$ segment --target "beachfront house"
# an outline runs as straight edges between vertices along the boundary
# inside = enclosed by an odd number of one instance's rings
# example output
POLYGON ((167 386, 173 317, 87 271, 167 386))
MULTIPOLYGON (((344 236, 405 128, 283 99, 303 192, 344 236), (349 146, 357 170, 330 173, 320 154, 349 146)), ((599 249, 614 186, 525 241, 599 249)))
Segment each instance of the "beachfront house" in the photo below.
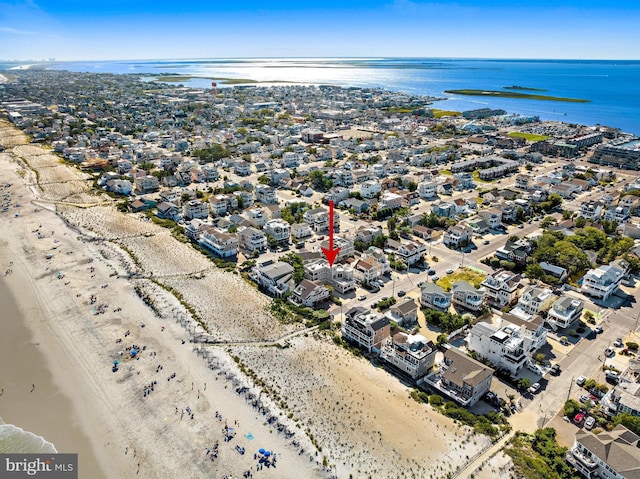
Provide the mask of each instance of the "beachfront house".
POLYGON ((258 286, 271 296, 280 298, 292 290, 293 282, 293 276, 294 268, 287 263, 279 261, 274 262, 270 260, 256 265, 252 270, 250 278, 258 284, 258 286))
POLYGON ((420 335, 413 335, 402 332, 398 332, 383 342, 379 357, 394 371, 415 381, 419 380, 425 376, 433 366, 437 350, 433 342, 420 335))
POLYGON ((345 315, 345 319, 341 329, 342 337, 344 340, 354 344, 369 353, 379 353, 384 341, 390 336, 390 322, 386 317, 366 309, 360 306, 356 306, 348 311, 345 315))

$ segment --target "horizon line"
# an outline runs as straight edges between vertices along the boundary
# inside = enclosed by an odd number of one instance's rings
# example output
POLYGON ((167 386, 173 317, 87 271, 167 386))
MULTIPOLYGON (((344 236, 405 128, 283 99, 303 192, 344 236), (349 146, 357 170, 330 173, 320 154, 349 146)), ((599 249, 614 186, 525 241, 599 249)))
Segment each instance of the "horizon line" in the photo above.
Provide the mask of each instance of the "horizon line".
POLYGON ((396 60, 400 59, 417 60, 423 59, 436 60, 487 60, 510 61, 587 61, 591 62, 604 61, 613 62, 617 61, 626 62, 640 61, 640 58, 573 58, 529 57, 479 57, 435 56, 347 56, 341 57, 335 56, 237 56, 235 57, 184 57, 162 58, 134 58, 90 59, 66 59, 62 60, 34 59, 17 60, 13 59, 0 59, 1 63, 44 63, 48 64, 78 62, 140 62, 163 61, 192 61, 215 60, 283 60, 287 61, 294 60, 334 60, 339 61, 382 60, 396 60))

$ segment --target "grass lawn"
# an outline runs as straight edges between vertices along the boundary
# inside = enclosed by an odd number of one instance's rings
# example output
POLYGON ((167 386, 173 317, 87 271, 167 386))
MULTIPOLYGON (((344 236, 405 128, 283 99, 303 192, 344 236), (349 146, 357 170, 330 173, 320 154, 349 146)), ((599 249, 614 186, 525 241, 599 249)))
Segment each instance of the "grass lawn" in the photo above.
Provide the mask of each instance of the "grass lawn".
POLYGON ((448 274, 437 281, 436 284, 437 284, 446 291, 450 291, 453 284, 457 281, 466 281, 473 285, 477 289, 486 277, 486 274, 466 268, 456 269, 453 274, 448 274))
POLYGON ((551 138, 550 136, 533 134, 521 132, 512 132, 507 135, 511 137, 523 138, 528 141, 542 141, 551 138))
POLYGON ((453 111, 443 110, 433 109, 433 113, 435 118, 438 118, 446 116, 462 116, 462 113, 457 111, 453 111))
POLYGON ((489 180, 481 179, 479 176, 479 172, 480 171, 477 170, 473 171, 473 175, 474 181, 482 183, 491 183, 495 181, 496 180, 491 179, 489 180))
POLYGON ((444 169, 439 171, 440 174, 448 176, 453 176, 453 173, 449 170, 444 169))

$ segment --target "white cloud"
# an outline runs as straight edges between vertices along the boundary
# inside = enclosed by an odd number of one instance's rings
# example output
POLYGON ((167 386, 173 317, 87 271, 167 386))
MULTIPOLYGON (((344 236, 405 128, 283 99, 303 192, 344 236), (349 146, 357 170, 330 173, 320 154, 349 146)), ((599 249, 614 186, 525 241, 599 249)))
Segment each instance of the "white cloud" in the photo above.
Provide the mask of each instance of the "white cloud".
POLYGON ((36 32, 29 31, 17 29, 9 27, 0 26, 0 32, 18 35, 38 35, 38 33, 36 32))

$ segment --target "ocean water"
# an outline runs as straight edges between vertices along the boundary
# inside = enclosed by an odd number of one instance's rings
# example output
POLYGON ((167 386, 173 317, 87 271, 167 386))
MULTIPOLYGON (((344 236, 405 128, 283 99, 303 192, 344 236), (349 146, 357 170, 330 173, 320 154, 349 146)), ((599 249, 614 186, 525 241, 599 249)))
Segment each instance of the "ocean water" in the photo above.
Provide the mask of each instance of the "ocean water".
POLYGON ((14 425, 8 424, 4 424, 0 418, 0 453, 58 453, 53 444, 47 441, 42 437, 22 429, 14 425))
MULTIPOLYGON (((303 59, 281 58, 251 59, 208 59, 55 63, 47 68, 76 71, 123 73, 167 73, 222 78, 250 79, 265 82, 273 80, 318 84, 323 83, 347 86, 376 87, 422 95, 449 98, 435 104, 436 108, 462 110, 487 107, 504 109, 509 112, 536 115, 544 119, 589 125, 602 124, 640 135, 640 61, 528 60, 409 58, 309 58, 303 59), (498 90, 513 85, 547 90, 539 93, 546 95, 591 100, 587 103, 575 103, 504 98, 489 98, 454 95, 443 93, 449 89, 469 89, 498 90)), ((184 83, 195 87, 210 88, 210 80, 192 79, 184 83)))

